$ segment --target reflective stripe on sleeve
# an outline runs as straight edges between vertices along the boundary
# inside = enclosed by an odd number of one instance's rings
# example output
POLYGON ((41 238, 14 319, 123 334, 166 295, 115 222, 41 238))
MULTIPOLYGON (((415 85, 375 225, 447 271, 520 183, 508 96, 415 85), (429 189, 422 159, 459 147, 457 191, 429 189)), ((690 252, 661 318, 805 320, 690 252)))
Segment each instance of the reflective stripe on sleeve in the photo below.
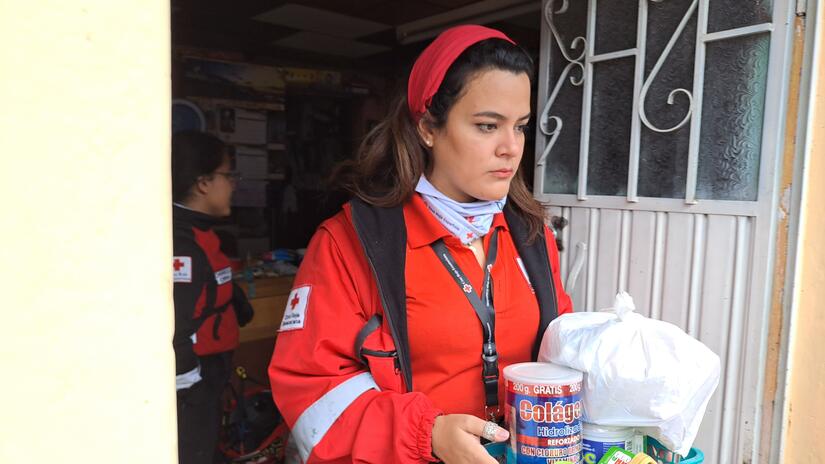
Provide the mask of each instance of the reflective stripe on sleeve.
POLYGON ((300 415, 292 430, 292 436, 298 449, 302 462, 306 462, 315 446, 321 441, 331 426, 349 405, 363 393, 370 389, 380 390, 373 377, 368 371, 351 378, 335 387, 316 401, 300 415))
POLYGON ((201 373, 200 364, 193 369, 185 373, 176 375, 176 390, 187 389, 201 380, 200 371, 201 373))

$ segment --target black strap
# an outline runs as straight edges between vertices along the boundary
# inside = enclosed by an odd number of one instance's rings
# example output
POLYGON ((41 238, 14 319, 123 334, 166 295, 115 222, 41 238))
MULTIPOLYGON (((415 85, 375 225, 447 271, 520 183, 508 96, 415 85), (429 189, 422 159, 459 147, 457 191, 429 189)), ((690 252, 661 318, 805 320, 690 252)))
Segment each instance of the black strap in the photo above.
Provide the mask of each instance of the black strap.
POLYGON ((361 362, 366 365, 368 364, 362 353, 362 348, 365 341, 368 336, 380 327, 382 320, 381 316, 377 314, 374 314, 357 334, 355 342, 355 348, 354 352, 361 362))
POLYGON ((536 360, 542 338, 549 323, 557 317, 558 311, 556 290, 548 255, 548 251, 543 229, 538 237, 533 240, 529 240, 529 230, 525 222, 515 210, 509 201, 503 211, 512 237, 531 282, 540 308, 540 320, 533 348, 532 359, 536 360))
POLYGON ((482 352, 481 357, 483 362, 482 375, 486 399, 485 403, 487 407, 498 407, 498 358, 495 340, 495 311, 493 303, 492 277, 491 270, 497 256, 497 236, 498 230, 494 229, 490 237, 485 266, 482 294, 480 299, 464 272, 462 271, 442 240, 437 241, 431 245, 436 254, 467 298, 481 322, 483 333, 482 352))
POLYGON ((219 328, 222 322, 223 311, 222 313, 222 311, 218 313, 217 312, 216 317, 213 326, 213 339, 216 340, 220 340, 219 328))
POLYGON ((351 202, 353 223, 378 287, 380 300, 396 347, 399 367, 408 391, 414 391, 407 326, 405 272, 407 235, 402 206, 388 208, 373 206, 355 197, 351 202))
POLYGON ((213 275, 212 279, 207 281, 206 286, 206 295, 205 304, 201 315, 197 318, 199 327, 207 319, 213 315, 217 315, 213 327, 213 337, 215 340, 219 340, 219 328, 222 322, 222 313, 228 309, 231 304, 231 299, 223 305, 216 307, 214 307, 217 296, 217 282, 213 275))

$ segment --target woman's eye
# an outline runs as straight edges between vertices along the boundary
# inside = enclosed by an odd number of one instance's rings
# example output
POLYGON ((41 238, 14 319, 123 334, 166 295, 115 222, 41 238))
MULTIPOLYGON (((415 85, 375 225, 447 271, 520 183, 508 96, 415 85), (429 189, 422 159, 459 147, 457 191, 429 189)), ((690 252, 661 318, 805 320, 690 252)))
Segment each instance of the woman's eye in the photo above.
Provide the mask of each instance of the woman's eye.
POLYGON ((516 126, 516 132, 520 133, 524 133, 528 132, 529 128, 529 124, 526 124, 522 125, 516 126))
POLYGON ((477 127, 483 132, 487 133, 495 131, 497 127, 496 124, 488 124, 482 123, 480 124, 476 124, 477 127))

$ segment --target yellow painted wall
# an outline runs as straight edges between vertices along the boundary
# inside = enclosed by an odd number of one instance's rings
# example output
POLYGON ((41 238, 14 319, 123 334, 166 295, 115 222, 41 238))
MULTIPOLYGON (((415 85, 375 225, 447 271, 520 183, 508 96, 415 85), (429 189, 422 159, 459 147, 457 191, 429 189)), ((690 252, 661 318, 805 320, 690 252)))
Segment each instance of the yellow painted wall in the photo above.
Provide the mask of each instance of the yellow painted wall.
MULTIPOLYGON (((813 145, 806 174, 807 191, 803 200, 804 220, 800 236, 801 264, 796 297, 798 301, 797 313, 793 315, 792 339, 789 356, 790 364, 787 431, 782 462, 812 464, 825 463, 825 341, 825 245, 825 213, 822 208, 825 201, 825 37, 820 30, 819 39, 819 63, 814 72, 819 78, 815 90, 811 96, 813 108, 813 145)), ((825 9, 819 8, 819 25, 825 20, 825 9)))
POLYGON ((171 344, 173 317, 170 280, 171 230, 169 172, 170 44, 168 0, 0 0, 0 265, 2 321, 0 328, 0 463, 90 462, 171 463, 176 461, 174 359, 171 344))

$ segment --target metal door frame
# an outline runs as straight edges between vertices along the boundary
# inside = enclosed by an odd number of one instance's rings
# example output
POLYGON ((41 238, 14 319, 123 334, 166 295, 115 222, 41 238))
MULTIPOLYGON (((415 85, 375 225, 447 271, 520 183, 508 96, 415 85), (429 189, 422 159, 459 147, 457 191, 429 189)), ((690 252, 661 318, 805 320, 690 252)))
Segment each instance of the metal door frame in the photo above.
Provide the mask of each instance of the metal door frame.
MULTIPOLYGON (((797 4, 796 0, 775 0, 771 26, 752 26, 733 31, 748 33, 771 32, 757 201, 695 200, 695 194, 699 131, 701 124, 701 101, 706 41, 730 37, 732 31, 705 34, 709 0, 693 0, 698 12, 693 111, 691 118, 691 145, 685 199, 637 197, 636 190, 639 157, 637 129, 642 122, 638 112, 641 89, 638 78, 634 89, 633 120, 630 163, 628 173, 628 192, 627 197, 586 195, 587 159, 580 156, 578 194, 544 194, 545 166, 541 165, 541 156, 552 137, 548 137, 537 127, 534 195, 539 201, 552 206, 565 207, 606 208, 629 211, 637 210, 702 214, 717 214, 752 217, 754 221, 753 234, 754 246, 749 258, 752 265, 747 299, 756 310, 748 310, 743 326, 744 353, 758 353, 758 357, 743 357, 744 374, 739 385, 728 385, 726 390, 737 389, 741 407, 739 418, 724 417, 724 421, 742 424, 738 434, 739 449, 734 451, 741 458, 749 456, 752 462, 758 462, 759 447, 757 442, 761 435, 762 407, 765 384, 769 321, 773 291, 777 228, 779 213, 779 187, 785 142, 785 128, 793 43, 793 27, 797 4)), ((543 0, 542 10, 544 17, 541 33, 538 108, 544 108, 553 91, 549 81, 549 64, 551 48, 557 46, 547 21, 548 9, 566 9, 568 0, 543 0)), ((593 59, 606 59, 594 54, 594 40, 589 40, 581 64, 585 86, 592 84, 593 59)), ((645 36, 637 32, 637 48, 622 56, 638 56, 636 50, 642 48, 641 59, 637 59, 636 69, 643 71, 645 36)), ((588 40, 592 38, 596 0, 588 0, 588 40)), ((589 128, 582 123, 582 153, 586 153, 589 128)), ((664 0, 639 0, 639 16, 646 15, 648 1, 668 1, 664 0)), ((547 124, 548 113, 544 111, 536 125, 547 124)), ((584 90, 583 113, 589 105, 588 93, 584 90)), ((620 56, 623 52, 612 52, 608 59, 620 56)))

